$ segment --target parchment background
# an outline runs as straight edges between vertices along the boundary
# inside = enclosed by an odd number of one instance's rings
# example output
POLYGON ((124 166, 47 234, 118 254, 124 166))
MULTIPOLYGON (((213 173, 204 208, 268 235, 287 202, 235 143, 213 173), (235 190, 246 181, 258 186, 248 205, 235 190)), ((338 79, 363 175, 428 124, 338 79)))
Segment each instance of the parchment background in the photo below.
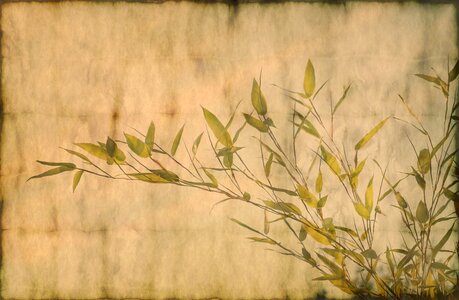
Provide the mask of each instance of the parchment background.
MULTIPOLYGON (((452 61, 457 57, 455 9, 452 5, 352 3, 337 5, 294 3, 261 5, 244 3, 235 9, 225 4, 167 3, 158 4, 61 2, 57 3, 11 3, 2 5, 2 93, 4 109, 1 145, 1 186, 3 199, 1 293, 3 298, 203 298, 299 298, 311 296, 324 287, 330 295, 343 296, 333 288, 309 280, 317 274, 307 266, 246 241, 247 232, 231 223, 227 217, 235 217, 259 227, 264 219, 260 212, 237 204, 224 204, 209 214, 212 204, 221 199, 213 195, 164 185, 154 186, 142 183, 116 182, 84 176, 76 192, 71 193, 71 174, 26 183, 27 178, 44 170, 34 160, 73 161, 59 146, 72 147, 73 142, 105 140, 107 135, 121 137, 124 131, 132 133, 130 126, 145 131, 151 119, 157 124, 157 140, 168 146, 179 128, 186 122, 184 140, 188 147, 205 126, 200 106, 205 106, 223 119, 233 110, 236 103, 243 98, 242 111, 250 111, 251 80, 263 69, 264 88, 272 118, 283 128, 289 103, 273 83, 301 91, 304 68, 309 57, 314 62, 318 83, 330 79, 321 101, 339 98, 346 83, 354 83, 348 100, 335 122, 345 145, 352 145, 377 122, 388 115, 407 116, 396 96, 402 93, 434 131, 441 119, 441 93, 412 77, 413 73, 428 72, 433 67, 444 75, 448 58, 452 61)), ((393 170, 400 170, 412 156, 399 125, 390 122, 368 149, 368 153, 390 162, 393 170)), ((387 219, 380 230, 382 246, 390 239, 397 239, 398 223, 387 219)), ((346 206, 335 198, 331 214, 338 220, 346 219, 346 206)), ((212 156, 205 147, 200 154, 204 158, 212 156)), ((181 147, 177 157, 186 160, 185 152, 181 147)), ((249 146, 254 143, 248 137, 241 142, 249 146)), ((258 158, 249 153, 254 165, 258 158)))

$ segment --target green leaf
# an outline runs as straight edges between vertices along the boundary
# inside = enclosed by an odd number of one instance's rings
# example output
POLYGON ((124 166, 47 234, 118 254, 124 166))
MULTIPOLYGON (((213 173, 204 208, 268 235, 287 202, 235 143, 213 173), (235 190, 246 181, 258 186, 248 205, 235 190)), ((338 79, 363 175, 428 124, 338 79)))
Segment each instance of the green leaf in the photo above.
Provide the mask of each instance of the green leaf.
POLYGON ((201 133, 196 139, 193 144, 192 149, 193 154, 196 155, 198 148, 200 144, 203 133, 201 133))
POLYGON ((355 150, 357 151, 363 148, 378 131, 383 127, 385 123, 390 117, 388 117, 386 118, 378 124, 369 132, 355 145, 355 150))
POLYGON ((443 270, 450 270, 450 268, 446 265, 442 263, 438 262, 433 262, 431 265, 432 268, 443 270))
POLYGON ((276 187, 268 185, 263 185, 266 187, 274 191, 281 192, 282 192, 290 196, 297 196, 297 193, 293 191, 287 189, 281 188, 276 187))
POLYGON ((65 149, 64 150, 71 154, 76 156, 85 161, 90 162, 90 160, 84 155, 78 152, 68 149, 63 148, 65 149))
POLYGON ((358 202, 355 202, 353 203, 356 211, 360 216, 367 220, 369 220, 370 216, 370 212, 369 211, 362 203, 358 202))
POLYGON ((319 258, 334 274, 343 276, 344 275, 342 269, 335 263, 323 255, 319 254, 321 253, 316 253, 319 258))
POLYGON ((266 177, 269 177, 270 173, 273 160, 273 153, 270 153, 270 155, 264 167, 264 170, 266 177))
POLYGON ((253 81, 251 94, 251 98, 252 104, 255 109, 259 115, 265 115, 267 112, 267 106, 265 98, 258 83, 254 78, 253 81))
POLYGON ((323 179, 322 174, 320 170, 320 168, 317 176, 315 185, 315 189, 317 193, 321 193, 323 185, 323 179))
POLYGON ((313 208, 317 208, 318 204, 317 198, 312 194, 306 186, 302 185, 298 185, 297 188, 297 192, 301 199, 307 204, 313 208))
POLYGON ((151 183, 167 183, 171 182, 155 174, 149 173, 130 173, 132 174, 127 174, 131 177, 133 177, 139 180, 151 183))
POLYGON ((328 197, 328 195, 324 195, 326 196, 321 197, 317 203, 317 207, 320 208, 324 207, 326 204, 328 197))
POLYGON ((335 229, 337 229, 345 232, 354 237, 358 237, 358 234, 353 230, 352 229, 340 226, 335 226, 335 229))
POLYGON ((228 132, 222 124, 215 115, 203 107, 202 108, 205 119, 208 125, 220 143, 227 147, 232 147, 233 143, 231 137, 228 132))
POLYGON ((155 175, 159 176, 164 179, 170 182, 175 182, 179 181, 179 176, 176 174, 168 170, 162 169, 151 169, 150 172, 155 175))
POLYGON ((369 259, 377 259, 378 257, 377 252, 376 254, 375 250, 371 249, 366 249, 368 250, 363 251, 361 254, 365 257, 369 259))
POLYGON ((429 218, 429 213, 426 204, 422 201, 421 200, 418 204, 416 211, 416 216, 417 220, 421 223, 423 223, 427 222, 429 218))
POLYGON ((442 238, 439 242, 432 250, 432 259, 434 259, 437 254, 443 247, 449 239, 453 230, 453 229, 455 225, 455 221, 447 232, 442 238))
POLYGON ((386 248, 386 252, 385 253, 386 255, 386 259, 389 265, 392 275, 394 275, 395 269, 394 263, 392 257, 392 256, 387 246, 386 248))
POLYGON ((332 113, 335 114, 335 113, 338 108, 342 103, 346 97, 349 90, 351 86, 351 84, 349 84, 344 90, 343 94, 335 106, 332 113))
POLYGON ((81 148, 90 154, 100 159, 104 160, 108 160, 109 157, 105 149, 98 145, 93 144, 89 143, 75 143, 75 145, 81 148))
POLYGON ((310 60, 308 60, 306 68, 305 67, 304 81, 303 86, 304 84, 304 91, 306 98, 308 98, 312 96, 314 92, 315 88, 315 73, 313 65, 310 60))
POLYGON ((47 171, 37 175, 31 177, 26 181, 28 181, 32 179, 45 177, 59 174, 64 172, 73 170, 75 168, 71 168, 66 166, 59 166, 59 167, 51 169, 47 171))
POLYGON ((266 206, 276 210, 280 211, 284 213, 291 213, 302 216, 301 211, 297 206, 292 203, 280 202, 275 202, 268 200, 264 200, 266 201, 263 201, 266 206))
POLYGON ((453 68, 454 69, 451 69, 448 75, 448 82, 450 82, 454 81, 457 77, 459 73, 459 61, 457 61, 453 68))
POLYGON ((419 77, 429 82, 431 82, 435 84, 440 87, 442 91, 447 98, 448 94, 448 87, 446 83, 439 77, 435 77, 423 74, 415 74, 415 76, 419 77))
POLYGON ((37 162, 43 165, 52 166, 61 166, 69 168, 76 168, 76 165, 72 163, 60 162, 49 162, 37 160, 37 162))
POLYGON ((408 206, 408 205, 404 198, 399 192, 395 192, 395 195, 398 205, 403 208, 407 208, 408 206))
POLYGON ((211 180, 213 187, 218 187, 218 182, 216 178, 212 173, 205 169, 203 169, 208 178, 211 180))
POLYGON ((114 157, 116 148, 117 146, 115 142, 109 137, 107 137, 107 140, 105 146, 107 153, 110 157, 114 157))
POLYGON ((242 227, 243 227, 258 234, 262 234, 260 232, 253 228, 236 219, 232 218, 230 218, 230 220, 236 223, 242 227))
POLYGON ((248 124, 260 131, 265 133, 268 132, 269 128, 268 126, 261 121, 249 115, 244 113, 244 117, 248 124))
POLYGON ((83 176, 84 171, 80 170, 76 171, 78 172, 75 172, 73 179, 73 192, 74 192, 78 185, 80 181, 82 174, 83 176))
POLYGON ((154 146, 155 134, 155 127, 154 122, 151 122, 148 129, 147 134, 145 138, 145 144, 150 148, 148 149, 152 150, 154 146))
POLYGON ((172 156, 175 156, 176 153, 181 140, 182 134, 184 129, 184 125, 183 125, 176 135, 175 137, 171 148, 171 152, 172 156))
MULTIPOLYGON (((307 260, 311 259, 311 254, 304 248, 302 248, 302 253, 303 257, 307 260)), ((306 239, 306 234, 305 237, 306 239)))
POLYGON ((373 206, 373 185, 372 187, 373 180, 373 176, 370 180, 366 190, 365 197, 365 208, 369 211, 367 212, 371 213, 373 206))
POLYGON ((334 173, 338 176, 340 175, 341 171, 340 165, 339 164, 336 158, 321 145, 320 146, 320 147, 324 161, 325 161, 332 171, 334 173))
POLYGON ((300 229, 298 237, 300 241, 304 241, 305 240, 307 236, 307 232, 304 229, 302 225, 300 228, 300 229))
POLYGON ((426 185, 426 183, 423 177, 413 168, 412 167, 413 173, 413 174, 415 177, 416 181, 420 187, 424 190, 426 185))
POLYGON ((149 148, 145 143, 136 137, 132 135, 124 133, 128 146, 135 154, 141 157, 145 158, 150 157, 151 150, 149 148))
POLYGON ((226 153, 223 157, 223 163, 225 167, 230 168, 232 167, 233 161, 233 153, 229 152, 230 153, 226 153))
POLYGON ((443 194, 449 199, 455 202, 458 202, 459 200, 459 195, 446 188, 444 189, 443 190, 443 194))
POLYGON ((267 243, 269 244, 276 245, 276 242, 275 242, 271 240, 266 238, 254 237, 249 237, 247 238, 255 242, 267 243))
POLYGON ((422 174, 426 174, 430 169, 430 163, 431 157, 428 149, 422 149, 419 154, 418 157, 418 168, 421 173, 422 174))
POLYGON ((248 192, 244 192, 243 195, 243 199, 246 201, 250 201, 251 197, 251 196, 248 192))

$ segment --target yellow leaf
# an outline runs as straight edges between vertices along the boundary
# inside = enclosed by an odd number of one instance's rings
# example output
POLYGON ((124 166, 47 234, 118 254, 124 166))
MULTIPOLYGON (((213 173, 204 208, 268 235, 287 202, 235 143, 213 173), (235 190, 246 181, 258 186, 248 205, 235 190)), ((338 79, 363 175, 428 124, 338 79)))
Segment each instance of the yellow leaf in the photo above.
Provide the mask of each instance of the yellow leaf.
POLYGON ((255 109, 259 115, 265 115, 267 112, 267 106, 265 98, 261 91, 261 89, 258 83, 254 78, 253 81, 251 96, 252 104, 255 109))
POLYGON ((212 131, 217 139, 221 143, 225 146, 230 148, 233 145, 231 137, 228 132, 222 124, 215 115, 206 109, 202 108, 204 115, 206 121, 212 131))
POLYGON ((298 185, 297 188, 297 190, 298 194, 303 201, 311 207, 313 208, 317 208, 318 201, 316 197, 309 191, 307 187, 302 185, 298 185))
POLYGON ((315 88, 315 73, 314 68, 310 60, 308 60, 304 76, 304 91, 305 95, 307 98, 312 96, 314 92, 315 88))
POLYGON ((387 118, 382 121, 378 124, 369 132, 355 145, 355 149, 356 151, 362 149, 377 132, 383 127, 385 123, 389 118, 388 116, 387 118))
POLYGON ((354 202, 354 206, 357 213, 362 217, 367 220, 369 220, 370 216, 370 212, 367 209, 362 203, 358 202, 354 202))
POLYGON ((365 197, 365 208, 371 213, 373 206, 373 185, 372 187, 373 180, 373 176, 370 180, 366 190, 365 197))

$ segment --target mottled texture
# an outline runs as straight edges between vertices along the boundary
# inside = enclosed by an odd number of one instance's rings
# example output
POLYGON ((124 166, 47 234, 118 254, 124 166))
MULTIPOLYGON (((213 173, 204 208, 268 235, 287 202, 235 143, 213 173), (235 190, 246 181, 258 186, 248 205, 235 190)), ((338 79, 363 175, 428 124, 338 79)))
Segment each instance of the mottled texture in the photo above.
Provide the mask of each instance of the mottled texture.
MULTIPOLYGON (((263 250, 266 246, 250 243, 244 238, 251 234, 229 221, 228 217, 236 217, 260 228, 263 223, 263 213, 240 203, 223 204, 208 214, 218 197, 204 192, 164 185, 157 186, 138 182, 115 182, 84 175, 76 192, 71 193, 71 174, 27 182, 27 178, 43 170, 34 160, 68 161, 74 159, 58 147, 72 147, 73 142, 105 140, 107 135, 121 138, 124 131, 133 133, 131 126, 145 132, 151 119, 157 124, 157 139, 168 148, 177 130, 186 122, 184 141, 189 146, 205 126, 200 105, 226 118, 242 98, 241 111, 249 112, 251 81, 263 69, 263 85, 272 117, 281 128, 285 128, 289 101, 271 83, 301 91, 304 68, 309 57, 313 61, 319 83, 329 80, 318 105, 326 112, 329 98, 338 99, 344 86, 352 81, 353 87, 335 122, 344 144, 350 147, 373 125, 387 115, 407 116, 396 95, 403 94, 432 129, 441 121, 441 94, 411 75, 420 72, 429 72, 432 66, 444 75, 447 60, 457 57, 455 9, 450 5, 439 5, 356 3, 336 5, 293 3, 264 5, 243 3, 236 10, 224 4, 204 5, 185 2, 156 4, 98 3, 15 3, 2 5, 2 85, 4 108, 1 160, 1 188, 3 200, 1 296, 5 298, 184 298, 304 298, 325 287, 329 295, 343 295, 329 285, 310 281, 317 273, 309 267, 291 258, 263 250)), ((392 121, 366 150, 397 172, 413 159, 408 143, 398 143, 406 134, 392 121)), ((397 241, 399 223, 382 218, 381 243, 383 248, 389 237, 397 241)), ((333 204, 336 220, 346 220, 346 210, 353 208, 337 198, 333 204)), ((201 157, 208 160, 212 155, 208 147, 202 147, 201 157)), ((249 147, 253 142, 248 133, 240 142, 249 147)), ((252 156, 246 154, 253 166, 258 162, 258 154, 252 156)), ((178 150, 178 158, 187 161, 183 147, 178 150)))

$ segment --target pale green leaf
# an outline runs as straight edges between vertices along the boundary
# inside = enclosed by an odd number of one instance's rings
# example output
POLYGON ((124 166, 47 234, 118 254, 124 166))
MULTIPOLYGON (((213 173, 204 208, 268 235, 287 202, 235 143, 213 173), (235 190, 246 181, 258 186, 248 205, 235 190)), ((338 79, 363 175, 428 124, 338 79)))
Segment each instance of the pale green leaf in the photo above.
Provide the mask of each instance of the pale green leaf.
POLYGON ((320 146, 320 147, 324 161, 325 161, 332 171, 334 173, 338 176, 340 175, 341 171, 341 169, 337 159, 321 145, 320 146))
POLYGON ((90 154, 100 159, 104 160, 108 160, 109 157, 105 149, 98 145, 93 144, 89 143, 75 143, 75 145, 81 148, 90 154))
POLYGON ((365 197, 365 208, 369 211, 367 212, 371 213, 373 206, 373 176, 370 180, 366 190, 365 197))
POLYGON ((354 206, 357 213, 362 217, 367 220, 369 220, 370 216, 370 212, 369 211, 362 203, 358 202, 354 202, 354 206))
POLYGON ((419 154, 418 157, 418 168, 421 173, 422 174, 426 174, 430 169, 430 165, 431 157, 428 149, 422 149, 419 154))
POLYGON ((269 128, 269 127, 260 120, 257 119, 249 115, 244 113, 244 117, 247 123, 258 130, 259 131, 264 133, 268 132, 269 128))
POLYGON ((30 177, 27 181, 32 179, 45 177, 59 174, 64 172, 73 170, 75 168, 71 168, 66 166, 60 166, 55 168, 54 168, 40 174, 30 177))
POLYGON ((145 158, 150 156, 151 151, 147 145, 142 141, 136 137, 132 135, 124 133, 128 146, 135 154, 141 157, 145 158))
POLYGON ((315 185, 315 189, 317 193, 321 193, 323 185, 323 179, 322 174, 320 170, 320 168, 317 176, 315 185))
POLYGON ((271 168, 273 160, 273 155, 274 157, 273 153, 270 153, 269 157, 264 167, 265 175, 267 177, 269 177, 270 176, 271 168))
POLYGON ((378 124, 369 132, 355 145, 355 150, 357 151, 363 148, 378 131, 383 127, 385 123, 389 118, 388 116, 387 118, 382 121, 378 124))
POLYGON ((200 144, 203 133, 201 133, 196 139, 193 144, 192 149, 193 154, 196 155, 198 148, 200 144))
POLYGON ((418 204, 416 211, 416 218, 420 223, 424 223, 428 221, 429 217, 429 213, 426 205, 425 202, 421 201, 418 204))
POLYGON ((259 115, 265 115, 267 112, 267 106, 265 98, 258 83, 254 78, 253 81, 251 94, 251 98, 252 104, 255 109, 259 115))
POLYGON ((180 143, 184 128, 184 125, 183 125, 176 135, 173 142, 171 149, 171 152, 172 156, 175 156, 176 153, 180 143))
POLYGON ((209 171, 205 169, 203 169, 208 178, 211 180, 213 187, 218 187, 218 182, 215 176, 209 171))
POLYGON ((307 65, 305 69, 304 80, 303 84, 304 90, 305 95, 307 98, 312 96, 314 92, 315 88, 315 71, 313 65, 310 60, 308 60, 307 65))
POLYGON ((232 147, 233 143, 231 137, 228 132, 222 124, 215 115, 206 109, 202 108, 206 122, 220 143, 227 147, 232 147))
POLYGON ((145 138, 145 144, 150 148, 148 149, 152 150, 154 146, 155 136, 155 127, 154 122, 151 122, 148 129, 147 134, 145 138))
POLYGON ((298 185, 297 188, 297 192, 301 199, 308 205, 313 208, 317 208, 318 204, 318 200, 317 199, 309 190, 306 186, 302 185, 298 185))
POLYGON ((75 173, 73 179, 73 190, 74 192, 77 187, 84 172, 85 171, 79 170, 76 172, 75 173))

